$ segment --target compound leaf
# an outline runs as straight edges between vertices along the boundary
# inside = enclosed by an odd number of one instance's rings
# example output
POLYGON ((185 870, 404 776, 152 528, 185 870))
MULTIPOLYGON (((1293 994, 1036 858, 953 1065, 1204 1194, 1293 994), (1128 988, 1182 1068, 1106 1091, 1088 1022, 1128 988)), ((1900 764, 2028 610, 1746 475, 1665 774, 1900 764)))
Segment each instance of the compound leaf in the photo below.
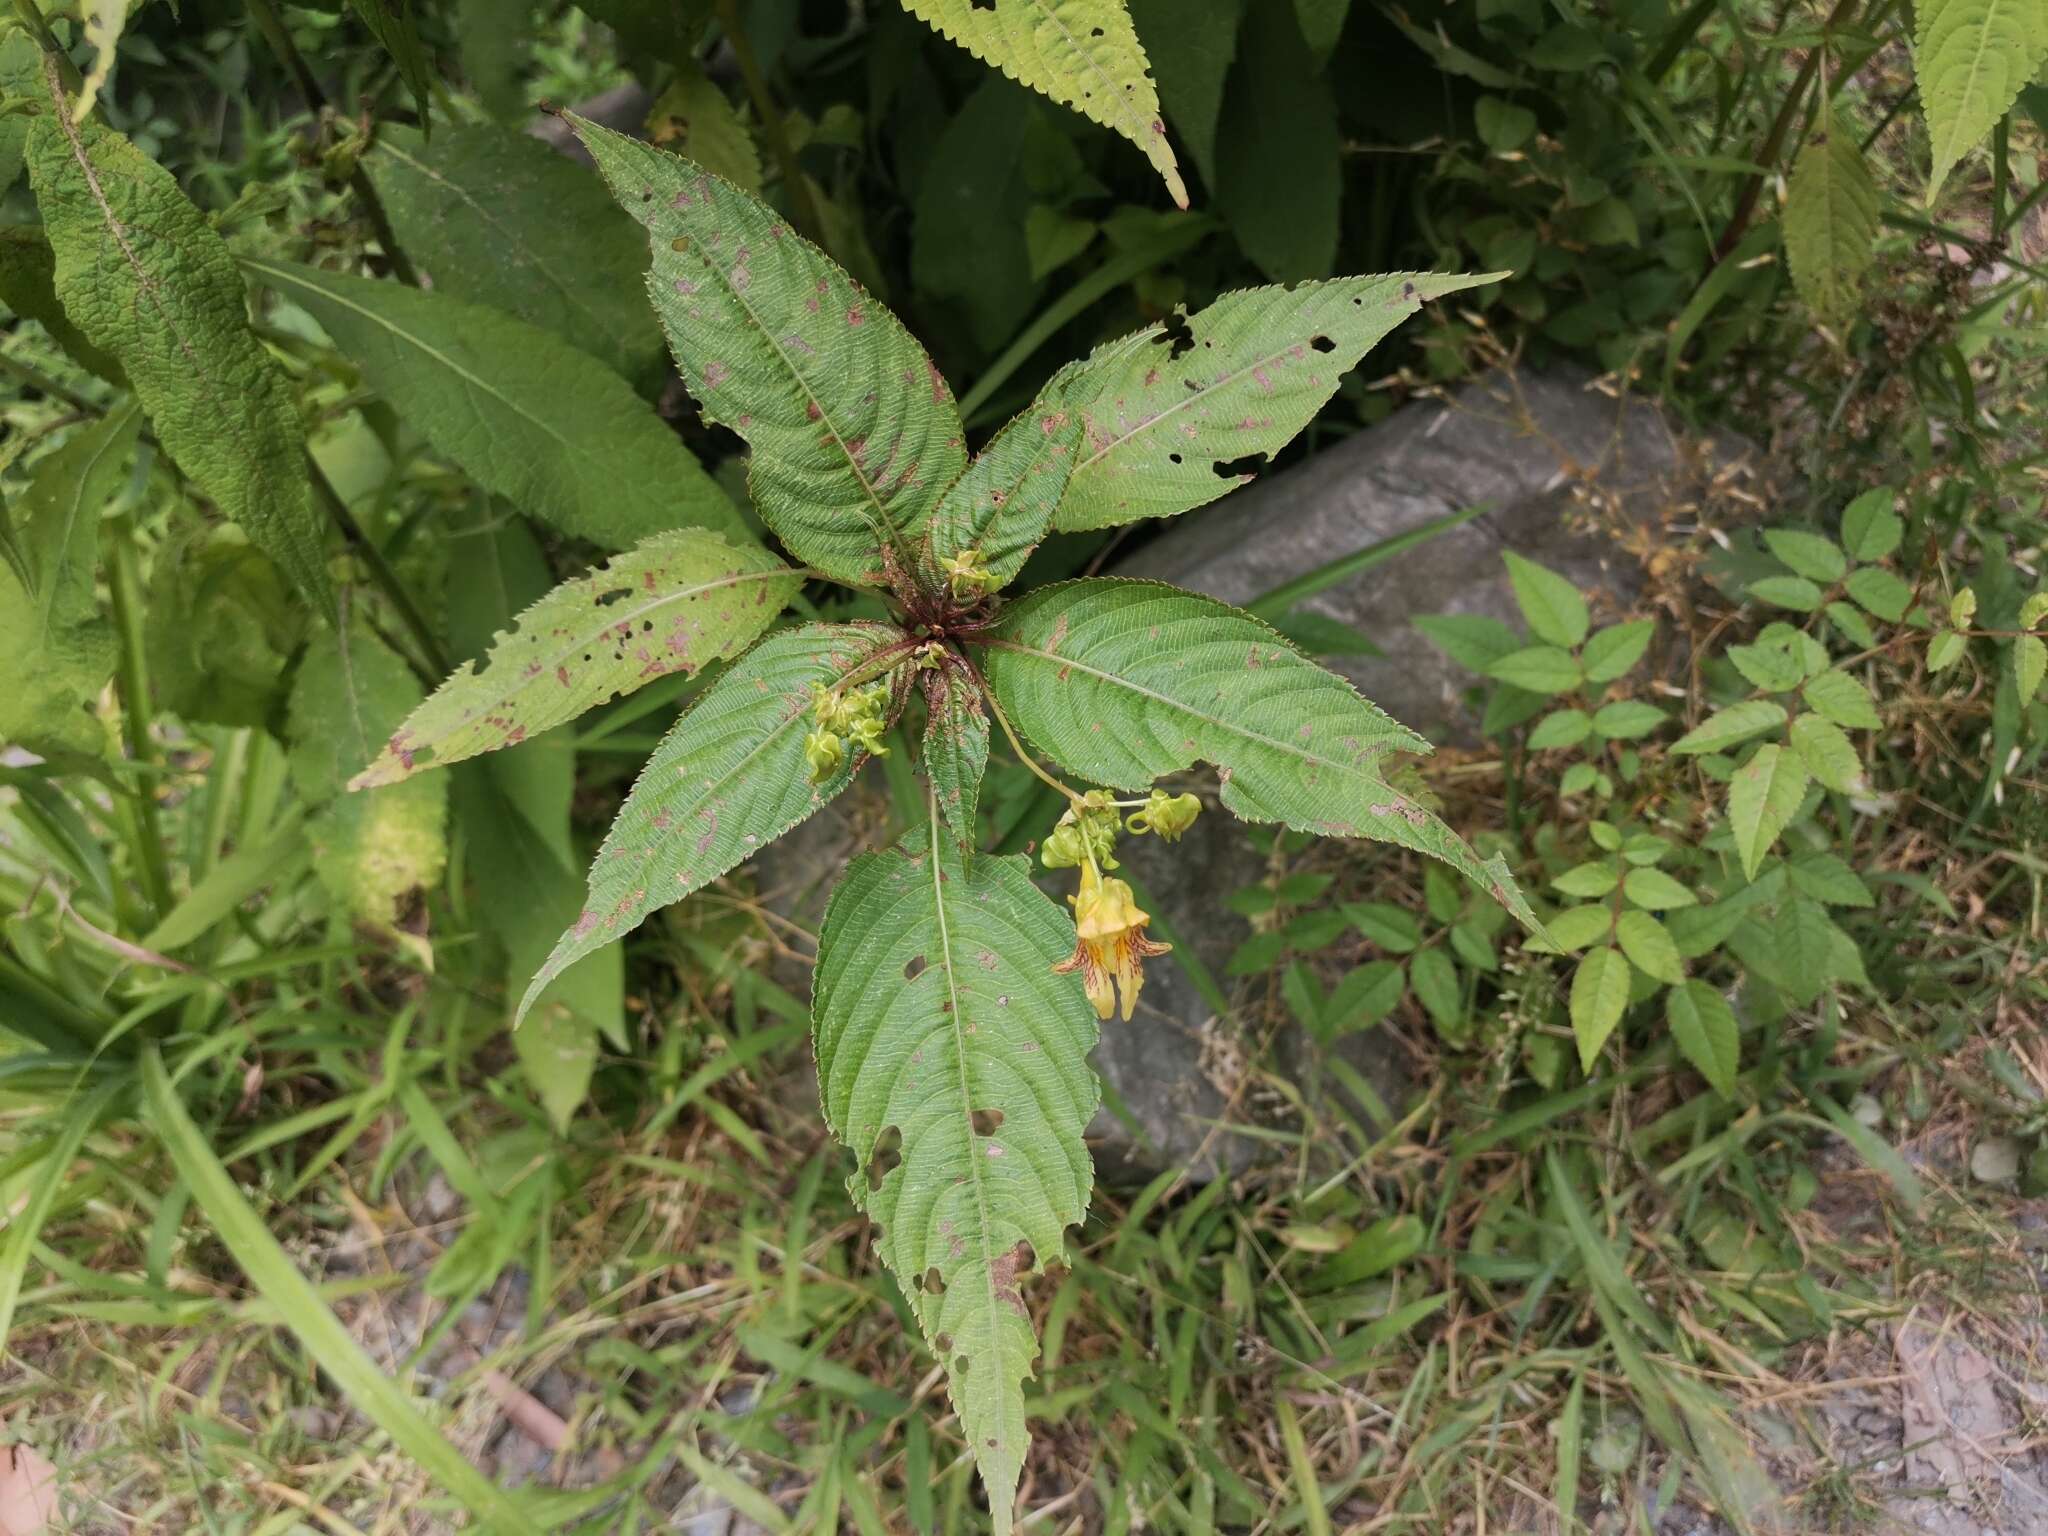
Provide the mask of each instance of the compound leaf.
POLYGON ((151 161, 125 137, 94 122, 72 124, 60 105, 32 123, 25 154, 55 260, 55 289, 66 313, 89 342, 119 360, 166 452, 224 514, 241 525, 322 615, 337 612, 306 468, 303 429, 290 389, 248 328, 244 286, 223 240, 165 169, 151 161))
POLYGON ((1915 75, 1933 143, 1930 200, 1955 164, 1987 135, 2048 58, 2048 9, 2037 0, 1922 0, 1916 8, 1918 26, 1914 50, 1915 75))
POLYGON ((524 321, 441 293, 264 258, 244 261, 247 269, 275 291, 308 311, 376 390, 474 481, 565 533, 618 550, 658 531, 688 524, 748 538, 728 497, 623 379, 589 355, 524 321))
POLYGON ((519 1004, 521 1019, 550 981, 584 956, 622 937, 652 912, 696 892, 816 811, 846 787, 863 758, 853 751, 823 783, 812 784, 803 748, 812 718, 812 687, 864 681, 873 659, 901 634, 887 625, 807 624, 766 638, 709 688, 656 748, 620 811, 590 869, 587 900, 577 920, 561 937, 519 1004))
POLYGON ((1107 127, 1136 145, 1160 174, 1175 204, 1186 209, 1189 198, 1167 138, 1147 56, 1122 0, 907 0, 906 9, 1005 75, 1107 127))
POLYGON ((767 629, 801 585, 801 576, 758 546, 736 548, 714 533, 677 530, 655 536, 582 577, 557 586, 520 614, 494 641, 482 663, 466 662, 392 735, 383 752, 351 781, 352 790, 399 781, 411 774, 522 742, 663 675, 695 672, 710 661, 734 656, 767 629))
POLYGON ((895 849, 856 857, 831 899, 821 933, 813 1003, 818 1078, 826 1118, 858 1163, 848 1188, 878 1228, 877 1244, 945 1367, 954 1404, 988 1489, 995 1531, 1008 1532, 1027 1438, 1022 1390, 1038 1348, 1019 1282, 1064 1257, 1064 1232, 1085 1216, 1093 1172, 1083 1135, 1099 1094, 1087 1058, 1098 1029, 1078 983, 1052 970, 1074 947, 1073 923, 1030 881, 1027 859, 963 853, 948 839, 920 829, 895 849))
POLYGON ((1333 395, 1344 373, 1425 301, 1489 281, 1493 278, 1423 273, 1350 278, 1234 291, 1186 319, 1161 322, 1100 347, 1072 371, 1064 393, 1085 417, 1087 440, 1053 524, 1063 531, 1097 529, 1144 518, 1175 516, 1213 500, 1252 478, 1252 466, 1291 441, 1333 395))
POLYGON ((1429 744, 1359 695, 1346 680, 1314 664, 1259 620, 1213 600, 1152 582, 1089 578, 1039 589, 1008 608, 988 644, 988 677, 1011 721, 1063 766, 1100 784, 1137 791, 1200 760, 1218 767, 1223 806, 1249 821, 1278 821, 1297 830, 1391 842, 1445 862, 1491 893, 1529 928, 1538 926, 1501 858, 1483 861, 1441 821, 1386 779, 1392 754, 1429 752, 1429 744))
POLYGON ((685 380, 708 419, 731 427, 752 447, 750 482, 757 511, 794 554, 835 579, 872 585, 882 580, 884 543, 901 550, 904 533, 919 523, 965 467, 964 432, 947 383, 903 325, 820 250, 795 234, 775 211, 688 161, 576 117, 569 118, 618 201, 648 229, 653 257, 648 288, 685 380))

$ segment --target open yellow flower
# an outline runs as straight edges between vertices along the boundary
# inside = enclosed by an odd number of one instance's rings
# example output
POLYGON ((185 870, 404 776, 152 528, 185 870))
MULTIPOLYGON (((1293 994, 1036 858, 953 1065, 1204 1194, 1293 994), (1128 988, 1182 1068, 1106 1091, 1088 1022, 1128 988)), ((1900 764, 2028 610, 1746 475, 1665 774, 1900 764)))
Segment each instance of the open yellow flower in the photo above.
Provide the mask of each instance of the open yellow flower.
POLYGON ((1142 960, 1168 952, 1172 946, 1150 940, 1144 931, 1152 919, 1136 905, 1132 890, 1124 880, 1103 877, 1093 863, 1082 865, 1080 893, 1070 899, 1075 909, 1077 945, 1071 958, 1052 967, 1058 974, 1081 972, 1086 993, 1101 1020, 1110 1019, 1120 997, 1123 1020, 1131 1019, 1142 984, 1142 960))

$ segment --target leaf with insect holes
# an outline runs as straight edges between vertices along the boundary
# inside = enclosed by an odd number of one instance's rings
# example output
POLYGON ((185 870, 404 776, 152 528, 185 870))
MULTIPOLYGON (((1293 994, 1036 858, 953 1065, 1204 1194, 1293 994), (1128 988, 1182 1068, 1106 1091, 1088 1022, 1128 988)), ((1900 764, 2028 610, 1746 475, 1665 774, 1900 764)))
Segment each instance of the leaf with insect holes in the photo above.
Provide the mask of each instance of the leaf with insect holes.
POLYGON ((1298 830, 1391 842, 1442 861, 1487 890, 1528 927, 1539 928, 1501 858, 1483 861, 1440 820, 1387 782, 1385 771, 1393 754, 1428 752, 1427 743, 1357 694, 1347 681, 1304 658, 1264 623, 1228 606, 1163 584, 1090 578, 1039 589, 1007 608, 987 644, 988 679, 1013 724, 1063 766, 1099 784, 1136 791, 1203 760, 1220 770, 1222 806, 1248 821, 1277 821, 1298 830))
POLYGON ((1745 877, 1753 880, 1763 858, 1799 808, 1808 782, 1808 771, 1798 752, 1768 743, 1758 749, 1748 763, 1734 773, 1728 788, 1728 814, 1745 877))
POLYGON ((337 613, 325 558, 323 524, 314 511, 304 452, 304 431, 290 387, 249 329, 244 285, 223 239, 170 175, 121 135, 92 121, 73 125, 61 110, 36 117, 28 132, 25 157, 55 259, 55 289, 66 313, 88 341, 120 362, 164 450, 223 514, 241 526, 323 616, 337 613))
POLYGON ((858 1165, 847 1187, 876 1226, 877 1245, 947 1372, 952 1400, 986 1486, 996 1532, 1009 1531, 1028 1432, 1022 1387, 1038 1351, 1020 1282, 1065 1258, 1064 1232, 1085 1217, 1093 1169, 1083 1134, 1099 1098, 1088 1058, 1098 1026, 1077 979, 1053 972, 1075 946, 1073 921, 1031 882, 1027 859, 964 853, 922 828, 896 848, 855 858, 831 898, 821 931, 813 990, 813 1024, 820 1094, 828 1124, 858 1165))
POLYGON ((1172 517, 1214 500, 1251 478, 1253 464, 1289 443, 1334 395, 1341 379, 1370 349, 1428 300, 1493 281, 1500 275, 1410 274, 1345 278, 1234 291, 1191 316, 1163 321, 1098 348, 1070 374, 1065 395, 1086 417, 1087 441, 1053 525, 1063 531, 1098 529, 1150 517, 1172 517))
POLYGON ((947 661, 942 672, 923 674, 929 710, 922 746, 923 764, 941 813, 963 851, 971 849, 975 839, 978 796, 989 753, 990 724, 981 696, 970 675, 954 661, 947 661))
POLYGON ((581 958, 629 933, 650 913, 696 892, 802 821, 844 790, 864 757, 854 750, 823 783, 812 784, 803 742, 813 723, 812 689, 866 681, 873 659, 901 637, 892 626, 864 623, 803 625, 769 636, 711 685, 655 749, 616 818, 589 872, 588 900, 576 923, 561 937, 519 1004, 521 1018, 550 981, 581 958))
POLYGON ((670 430, 616 373, 556 336, 512 316, 441 293, 263 258, 245 260, 244 268, 282 297, 305 309, 394 409, 476 482, 565 533, 617 549, 680 524, 711 528, 738 540, 751 539, 730 500, 670 430))
POLYGON ((1704 982, 1694 980, 1672 988, 1666 998, 1667 1022, 1678 1049, 1718 1093, 1732 1095, 1740 1065, 1739 1029, 1731 1006, 1718 990, 1704 982))
POLYGON ((1787 258, 1796 288, 1823 321, 1841 322, 1854 314, 1863 276, 1874 260, 1883 199, 1851 126, 1831 113, 1799 153, 1792 169, 1783 219, 1787 258))
POLYGON ((411 893, 438 882, 446 862, 447 779, 436 777, 351 795, 342 792, 347 774, 420 703, 421 690, 408 665, 373 632, 359 623, 344 636, 329 628, 318 632, 299 667, 289 703, 290 770, 295 789, 305 802, 319 807, 306 825, 317 875, 348 917, 389 933, 411 893))
POLYGON ((1989 133, 2048 59, 2048 9, 2037 0, 1919 0, 1914 45, 1914 71, 1932 142, 1932 170, 1928 194, 1930 201, 1955 164, 1989 133))
POLYGON ((1066 398, 1066 383, 1078 365, 1069 365, 1054 376, 1031 404, 990 440, 940 500, 927 522, 930 568, 935 579, 943 580, 942 563, 969 550, 977 550, 988 573, 991 592, 1007 586, 1049 530, 1081 449, 1083 423, 1066 398))
POLYGON ((1175 204, 1186 209, 1188 196, 1165 131, 1147 57, 1123 0, 905 0, 905 8, 945 36, 1014 80, 1108 128, 1137 146, 1160 174, 1175 204))
POLYGON ((801 585, 801 576, 757 546, 736 548, 712 532, 679 530, 657 535, 581 578, 558 585, 526 610, 496 639, 483 663, 466 662, 394 733, 379 756, 350 781, 352 790, 382 784, 533 738, 608 700, 670 673, 692 674, 711 661, 732 657, 767 629, 801 585))
POLYGON ((571 115, 568 119, 619 201, 648 231, 652 255, 648 289, 687 386, 709 420, 730 427, 751 446, 750 487, 760 516, 797 557, 837 580, 873 585, 884 579, 884 547, 898 549, 966 467, 964 433, 949 386, 902 323, 772 209, 686 160, 571 115))
POLYGON ((1604 946, 1589 950, 1581 959, 1573 979, 1569 1000, 1570 1025, 1578 1047, 1583 1071, 1590 1072, 1604 1044, 1626 1011, 1630 990, 1630 964, 1619 949, 1604 946))

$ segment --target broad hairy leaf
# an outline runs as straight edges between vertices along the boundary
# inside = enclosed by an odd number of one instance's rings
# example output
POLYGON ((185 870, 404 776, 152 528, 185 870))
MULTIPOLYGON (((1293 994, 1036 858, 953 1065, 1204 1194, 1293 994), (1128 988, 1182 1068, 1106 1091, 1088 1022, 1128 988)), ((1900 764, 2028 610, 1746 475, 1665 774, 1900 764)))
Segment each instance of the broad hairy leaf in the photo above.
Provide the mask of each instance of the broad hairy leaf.
POLYGON ((1798 809, 1808 782, 1808 771, 1798 752, 1768 743, 1758 749, 1749 762, 1735 772, 1728 786, 1728 814, 1745 876, 1753 880, 1763 858, 1798 809))
POLYGON ((616 373, 553 335, 508 315, 436 292, 264 258, 243 263, 259 280, 312 315, 373 388, 473 480, 565 533, 618 550, 661 530, 688 525, 748 537, 732 503, 674 435, 616 373))
POLYGON ((228 517, 239 523, 324 617, 337 612, 304 458, 304 432, 289 386, 248 329, 244 286, 224 241, 166 171, 119 134, 94 122, 72 124, 60 106, 34 120, 26 144, 27 164, 55 258, 55 289, 67 315, 90 342, 119 360, 167 454, 228 517))
POLYGON ((644 236, 613 202, 596 174, 523 131, 489 124, 446 124, 429 139, 401 125, 380 125, 374 145, 360 162, 385 205, 395 236, 411 263, 444 295, 502 310, 585 351, 644 391, 658 385, 664 369, 662 337, 647 308, 640 281, 647 262, 644 236))
POLYGON ((2048 9, 2037 0, 1918 0, 1913 69, 1932 141, 1931 199, 1955 164, 1986 136, 2048 59, 2048 9))
POLYGON ((1160 583, 1088 578, 1037 590, 1007 609, 987 645, 987 674, 1012 724, 1065 767, 1099 784, 1135 791, 1204 760, 1219 769, 1222 805, 1246 820, 1280 822, 1297 830, 1391 842, 1445 862, 1491 893, 1529 928, 1538 927, 1502 858, 1483 861, 1436 817, 1386 780, 1392 754, 1429 752, 1429 744, 1359 695, 1349 682, 1305 658, 1266 624, 1226 605, 1160 583))
POLYGON ((907 0, 904 7, 1002 73, 1103 125, 1135 144, 1160 174, 1175 204, 1185 209, 1189 199, 1165 131, 1147 57, 1122 0, 907 0))
POLYGON ((87 340, 64 312, 55 290, 55 255, 41 226, 0 226, 0 302, 19 317, 36 320, 73 359, 90 371, 120 386, 127 382, 117 361, 87 340))
POLYGON ((989 753, 991 726, 979 692, 965 669, 949 663, 941 673, 926 674, 925 693, 930 708, 922 745, 923 763, 940 813, 962 851, 971 850, 975 840, 978 796, 989 753))
POLYGON ((884 542, 898 547, 965 467, 964 434, 950 389, 924 351, 898 320, 820 250, 797 235, 773 210, 689 162, 573 116, 570 120, 621 204, 648 229, 653 257, 648 288, 685 381, 709 419, 731 427, 751 446, 750 483, 758 513, 797 557, 838 580, 874 584, 882 579, 884 542))
POLYGON ((863 758, 853 750, 825 782, 812 784, 802 744, 813 720, 812 688, 862 682, 875 673, 874 659, 900 638, 900 631, 880 623, 806 624, 767 637, 712 685, 655 748, 589 870, 587 899, 577 920, 561 937, 519 1004, 522 1018, 548 984, 577 960, 628 934, 650 913, 696 892, 813 813, 846 787, 863 758))
POLYGON ((1182 513, 1222 496, 1252 477, 1252 464, 1289 443, 1333 395, 1346 371, 1425 301, 1494 279, 1423 273, 1351 278, 1234 291, 1186 319, 1159 323, 1102 346, 1070 372, 1064 393, 1086 418, 1087 441, 1054 521, 1058 530, 1084 530, 1182 513))
POLYGON ((1098 1028, 1077 981, 1052 970, 1074 948, 1073 922, 1031 882, 1026 858, 963 853, 948 839, 921 828, 896 849, 861 855, 850 864, 828 907, 820 937, 813 1006, 818 1078, 827 1121, 858 1162, 848 1189, 877 1226, 877 1244, 946 1370, 954 1405, 986 1484, 996 1532, 1008 1532, 1028 1436, 1022 1389, 1038 1350, 1019 1282, 1064 1258, 1064 1232, 1085 1217, 1093 1171, 1083 1135, 1099 1093, 1087 1059, 1098 1028))
POLYGON ((1082 419, 1065 396, 1066 381, 1074 371, 1072 364, 1051 379, 1035 401, 992 438, 936 505, 927 524, 933 573, 945 561, 970 549, 979 550, 994 591, 1007 585, 1048 532, 1082 446, 1082 419))
POLYGON ((1819 317, 1837 323, 1854 314, 1862 278, 1874 259, 1881 206, 1880 194, 1851 126, 1832 115, 1816 129, 1793 166, 1783 218, 1788 261, 1796 287, 1819 317))
POLYGON ((377 758, 353 777, 352 790, 383 784, 535 737, 610 699, 672 672, 693 673, 709 662, 735 655, 767 629, 800 586, 802 577, 758 546, 735 547, 714 533, 677 530, 654 536, 582 577, 557 586, 527 608, 491 644, 484 660, 466 662, 394 733, 377 758))
POLYGON ((108 500, 121 486, 140 429, 140 416, 131 404, 73 435, 37 462, 26 489, 8 514, 19 519, 20 553, 34 584, 30 587, 10 565, 0 565, 0 666, 8 680, 0 690, 0 741, 93 752, 104 744, 105 732, 86 713, 113 668, 115 637, 100 613, 94 590, 100 516, 108 500))
POLYGON ((410 893, 438 881, 446 862, 447 779, 435 777, 352 795, 344 792, 345 778, 421 701, 421 688, 404 661, 367 627, 357 625, 345 632, 323 628, 302 658, 289 703, 290 773, 300 797, 317 808, 306 825, 318 877, 348 917, 389 933, 410 893))

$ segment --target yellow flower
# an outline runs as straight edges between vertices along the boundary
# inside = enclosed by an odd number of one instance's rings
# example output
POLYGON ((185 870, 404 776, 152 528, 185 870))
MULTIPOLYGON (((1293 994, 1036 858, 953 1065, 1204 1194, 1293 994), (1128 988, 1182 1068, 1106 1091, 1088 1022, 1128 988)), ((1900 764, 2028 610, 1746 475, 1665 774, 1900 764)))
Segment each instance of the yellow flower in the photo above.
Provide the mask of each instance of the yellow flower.
POLYGON ((1130 885, 1117 878, 1104 879, 1093 865, 1084 865, 1078 895, 1070 899, 1075 909, 1077 944, 1073 956, 1052 968, 1060 974, 1081 973, 1085 990, 1100 1019, 1110 1019, 1120 997, 1123 1020, 1131 1019, 1142 984, 1142 960, 1168 952, 1172 946, 1150 940, 1144 935, 1151 918, 1137 906, 1130 885))
POLYGON ((977 548, 968 548, 940 562, 942 573, 946 576, 954 599, 965 601, 980 596, 988 590, 994 575, 988 570, 983 553, 977 548))

